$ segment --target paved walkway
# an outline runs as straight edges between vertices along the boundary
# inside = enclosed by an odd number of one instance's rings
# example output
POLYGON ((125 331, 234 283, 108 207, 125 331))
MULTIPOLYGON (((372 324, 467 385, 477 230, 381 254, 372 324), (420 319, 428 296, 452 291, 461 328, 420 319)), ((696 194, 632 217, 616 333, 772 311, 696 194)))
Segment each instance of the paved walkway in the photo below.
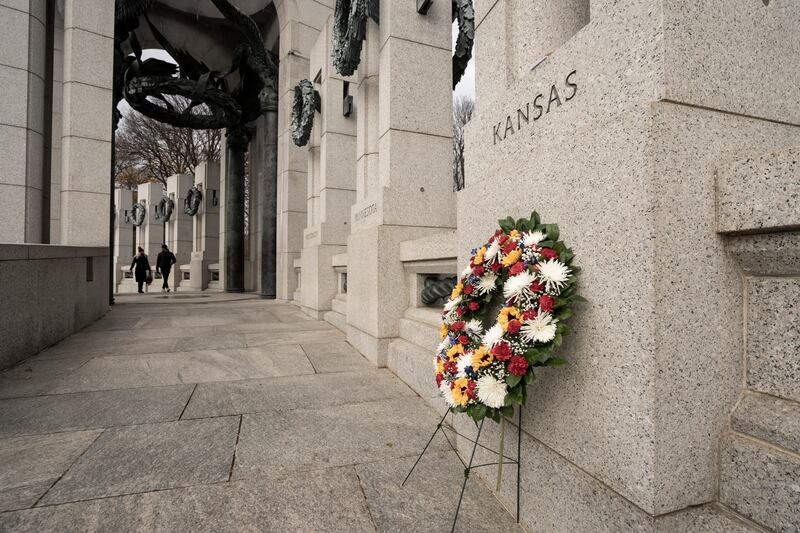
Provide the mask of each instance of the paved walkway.
MULTIPOLYGON (((437 422, 437 415, 390 371, 375 369, 346 343, 343 335, 326 323, 310 320, 294 306, 245 296, 123 296, 106 318, 0 375, 0 531, 448 531, 462 476, 461 464, 440 440, 404 489, 399 484, 437 422)), ((514 531, 514 521, 477 479, 471 482, 462 509, 459 531, 514 531)))

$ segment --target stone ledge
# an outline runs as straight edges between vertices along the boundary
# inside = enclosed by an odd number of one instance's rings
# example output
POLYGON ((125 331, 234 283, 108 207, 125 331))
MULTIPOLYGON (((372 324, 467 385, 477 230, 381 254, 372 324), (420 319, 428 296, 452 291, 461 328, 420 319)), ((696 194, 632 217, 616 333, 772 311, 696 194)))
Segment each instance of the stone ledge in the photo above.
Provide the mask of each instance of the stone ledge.
POLYGON ((739 160, 719 167, 716 174, 717 228, 718 233, 760 233, 790 230, 800 227, 800 149, 781 151, 739 160))
POLYGON ((763 440, 794 452, 800 454, 800 403, 793 402, 758 393, 748 392, 744 396, 732 416, 732 426, 735 431, 763 440))
POLYGON ((733 236, 726 237, 725 243, 726 251, 735 258, 742 270, 748 275, 771 276, 800 275, 800 232, 786 232, 782 233, 733 236))
POLYGON ((431 260, 454 259, 458 256, 457 247, 457 233, 453 230, 443 230, 437 234, 427 236, 417 239, 400 242, 400 261, 405 262, 431 260))
POLYGON ((0 261, 16 261, 39 260, 69 258, 92 257, 106 257, 110 256, 108 247, 94 247, 72 246, 41 244, 0 244, 0 261))

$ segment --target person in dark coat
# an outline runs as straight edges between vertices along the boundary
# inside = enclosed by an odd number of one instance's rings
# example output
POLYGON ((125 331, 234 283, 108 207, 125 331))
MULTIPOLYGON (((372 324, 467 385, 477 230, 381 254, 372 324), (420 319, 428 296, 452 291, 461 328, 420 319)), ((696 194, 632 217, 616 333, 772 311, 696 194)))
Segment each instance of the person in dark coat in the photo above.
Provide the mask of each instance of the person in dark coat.
POLYGON ((170 288, 168 282, 171 269, 176 262, 176 257, 168 248, 167 244, 162 244, 162 249, 157 258, 156 272, 161 272, 163 281, 162 288, 162 292, 170 292, 170 288))
POLYGON ((130 269, 132 272, 135 267, 135 278, 138 284, 138 293, 143 293, 143 285, 147 280, 148 274, 150 273, 151 269, 148 258, 142 247, 138 247, 138 252, 136 256, 134 256, 130 269))

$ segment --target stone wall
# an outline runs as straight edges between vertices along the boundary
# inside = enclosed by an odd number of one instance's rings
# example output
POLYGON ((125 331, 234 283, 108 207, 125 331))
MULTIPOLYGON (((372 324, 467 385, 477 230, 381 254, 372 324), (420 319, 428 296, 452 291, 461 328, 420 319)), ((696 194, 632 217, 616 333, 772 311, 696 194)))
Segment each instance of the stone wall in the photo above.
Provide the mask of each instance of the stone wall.
POLYGON ((0 301, 0 318, 0 371, 36 353, 94 322, 108 311, 109 263, 109 252, 107 248, 91 248, 41 245, 4 245, 0 246, 0 301))

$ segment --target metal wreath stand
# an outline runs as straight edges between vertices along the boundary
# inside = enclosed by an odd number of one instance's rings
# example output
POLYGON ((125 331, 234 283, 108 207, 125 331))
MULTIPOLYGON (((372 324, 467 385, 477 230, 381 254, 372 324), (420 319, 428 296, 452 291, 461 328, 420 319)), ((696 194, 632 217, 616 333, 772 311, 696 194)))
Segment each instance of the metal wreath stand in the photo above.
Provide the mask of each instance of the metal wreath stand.
MULTIPOLYGON (((464 467, 464 477, 450 533, 454 533, 467 482, 473 469, 490 466, 508 464, 517 465, 516 482, 516 523, 520 522, 520 479, 521 435, 522 413, 524 408, 521 404, 518 408, 517 426, 518 430, 517 441, 517 452, 516 459, 507 456, 498 451, 479 443, 485 418, 478 424, 478 433, 474 439, 460 433, 451 424, 444 422, 451 409, 446 411, 430 438, 402 483, 401 488, 405 485, 414 471, 439 431, 441 431, 445 439, 464 467), (468 462, 464 461, 453 442, 445 431, 461 437, 474 444, 468 462), (478 446, 492 453, 499 457, 499 461, 474 465, 475 454, 478 446)), ((501 450, 503 447, 503 436, 501 432, 501 450)))

